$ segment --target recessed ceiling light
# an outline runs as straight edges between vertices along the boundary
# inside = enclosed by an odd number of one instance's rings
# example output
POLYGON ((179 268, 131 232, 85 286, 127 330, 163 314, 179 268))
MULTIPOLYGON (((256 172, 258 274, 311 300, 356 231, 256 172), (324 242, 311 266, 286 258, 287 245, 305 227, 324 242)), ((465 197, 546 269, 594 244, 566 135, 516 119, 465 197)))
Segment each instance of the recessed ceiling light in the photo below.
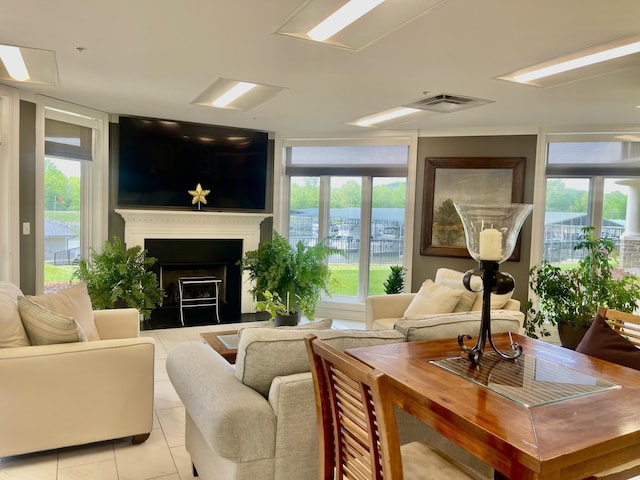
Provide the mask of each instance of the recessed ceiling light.
POLYGON ((245 111, 253 108, 271 98, 285 88, 223 78, 219 78, 192 102, 194 104, 211 107, 239 110, 245 111))
POLYGON ((447 0, 404 0, 400 1, 386 0, 306 0, 284 23, 275 33, 357 51, 371 44, 385 35, 407 24, 445 2, 447 0))
POLYGON ((247 82, 239 82, 236 84, 223 94, 212 102, 213 107, 223 108, 227 106, 240 97, 244 95, 257 86, 256 84, 247 82))
POLYGON ((364 117, 361 118, 351 123, 351 124, 363 127, 368 127, 406 116, 416 113, 421 112, 421 110, 412 108, 401 107, 397 107, 392 109, 381 112, 364 117))
POLYGON ((19 48, 15 46, 0 45, 0 58, 2 61, 11 78, 17 81, 26 81, 30 78, 23 58, 19 48))
POLYGON ((321 42, 326 40, 357 20, 382 3, 385 0, 350 0, 308 32, 308 36, 313 40, 321 42))
POLYGON ((640 52, 640 36, 634 37, 605 44, 525 68, 496 78, 524 84, 544 87, 602 73, 606 73, 623 68, 640 64, 640 59, 632 57, 640 52), (600 66, 599 63, 616 61, 617 65, 608 62, 606 66, 600 66), (544 81, 549 77, 554 77, 550 80, 544 81), (573 70, 580 70, 578 73, 573 70))
POLYGON ((0 45, 0 80, 18 81, 24 83, 30 83, 50 85, 57 85, 58 81, 57 66, 56 67, 55 55, 53 51, 8 45, 0 45))

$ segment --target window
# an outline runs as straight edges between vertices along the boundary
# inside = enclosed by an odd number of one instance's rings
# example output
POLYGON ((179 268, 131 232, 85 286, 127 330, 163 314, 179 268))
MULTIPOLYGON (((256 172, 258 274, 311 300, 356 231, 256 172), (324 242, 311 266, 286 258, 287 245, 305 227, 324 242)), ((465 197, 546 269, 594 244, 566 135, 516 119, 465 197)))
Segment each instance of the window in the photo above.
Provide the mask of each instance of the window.
POLYGON ((107 224, 107 187, 108 183, 107 124, 106 114, 48 99, 41 98, 37 104, 38 120, 37 135, 41 140, 37 151, 36 200, 37 208, 36 217, 38 225, 36 232, 36 287, 39 292, 51 292, 68 286, 73 268, 73 261, 82 256, 87 257, 90 246, 99 249, 106 238, 107 224))
POLYGON ((637 255, 629 254, 632 250, 636 251, 640 245, 636 231, 640 217, 640 206, 637 201, 637 195, 640 188, 640 178, 637 174, 640 163, 640 142, 609 135, 587 135, 551 135, 547 153, 545 218, 544 225, 543 259, 559 265, 570 265, 578 261, 586 253, 572 249, 585 226, 594 226, 598 235, 614 239, 617 245, 616 254, 620 255, 620 269, 637 273, 640 269, 640 259, 637 255))
POLYGON ((335 282, 332 288, 332 301, 362 303, 367 295, 384 293, 383 284, 390 271, 389 265, 401 265, 406 261, 405 222, 407 207, 407 183, 410 143, 409 139, 380 139, 370 145, 337 141, 332 146, 330 141, 294 142, 284 147, 285 169, 289 195, 286 231, 291 244, 300 240, 308 244, 327 238, 328 243, 342 251, 344 255, 334 255, 329 260, 335 282))

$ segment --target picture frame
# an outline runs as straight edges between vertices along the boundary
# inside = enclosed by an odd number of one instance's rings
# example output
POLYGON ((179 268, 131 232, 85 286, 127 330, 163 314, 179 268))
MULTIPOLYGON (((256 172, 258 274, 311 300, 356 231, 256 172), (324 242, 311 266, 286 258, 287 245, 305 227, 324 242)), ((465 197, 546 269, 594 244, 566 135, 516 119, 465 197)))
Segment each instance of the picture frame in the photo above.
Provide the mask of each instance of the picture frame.
MULTIPOLYGON (((427 256, 470 257, 466 244, 463 226, 453 204, 457 202, 468 203, 522 203, 524 199, 524 188, 526 157, 425 157, 421 243, 420 254, 427 256)), ((513 255, 508 259, 516 261, 520 260, 520 240, 518 240, 513 255)))

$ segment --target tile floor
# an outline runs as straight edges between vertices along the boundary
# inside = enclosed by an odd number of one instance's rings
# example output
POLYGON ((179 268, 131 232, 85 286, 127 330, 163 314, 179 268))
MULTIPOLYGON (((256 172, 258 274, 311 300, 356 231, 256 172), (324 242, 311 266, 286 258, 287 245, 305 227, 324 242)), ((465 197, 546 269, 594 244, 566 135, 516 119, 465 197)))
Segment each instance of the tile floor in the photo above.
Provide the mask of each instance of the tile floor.
MULTIPOLYGON (((168 352, 179 343, 194 340, 201 340, 199 333, 220 330, 229 330, 230 325, 222 325, 145 331, 141 334, 154 337, 156 342, 154 426, 149 439, 140 445, 131 445, 130 438, 21 456, 0 458, 0 480, 193 480, 190 458, 184 446, 184 432, 185 412, 182 404, 167 376, 165 362, 168 352)), ((334 321, 334 328, 364 328, 364 323, 358 322, 334 321)))

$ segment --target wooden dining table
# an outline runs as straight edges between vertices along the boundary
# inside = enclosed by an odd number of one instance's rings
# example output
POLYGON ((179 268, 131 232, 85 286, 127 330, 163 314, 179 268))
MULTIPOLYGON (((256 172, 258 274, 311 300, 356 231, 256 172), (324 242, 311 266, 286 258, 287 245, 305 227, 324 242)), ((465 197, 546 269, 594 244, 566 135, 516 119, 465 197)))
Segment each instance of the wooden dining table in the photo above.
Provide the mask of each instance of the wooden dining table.
POLYGON ((640 371, 617 365, 558 346, 519 335, 498 334, 493 336, 496 347, 501 350, 509 350, 512 341, 523 347, 523 355, 515 361, 496 358, 488 344, 480 365, 473 365, 465 356, 456 339, 402 343, 350 349, 346 353, 387 374, 390 379, 390 393, 395 404, 407 411, 493 468, 497 479, 545 479, 566 480, 587 478, 597 472, 628 462, 640 456, 640 371))

